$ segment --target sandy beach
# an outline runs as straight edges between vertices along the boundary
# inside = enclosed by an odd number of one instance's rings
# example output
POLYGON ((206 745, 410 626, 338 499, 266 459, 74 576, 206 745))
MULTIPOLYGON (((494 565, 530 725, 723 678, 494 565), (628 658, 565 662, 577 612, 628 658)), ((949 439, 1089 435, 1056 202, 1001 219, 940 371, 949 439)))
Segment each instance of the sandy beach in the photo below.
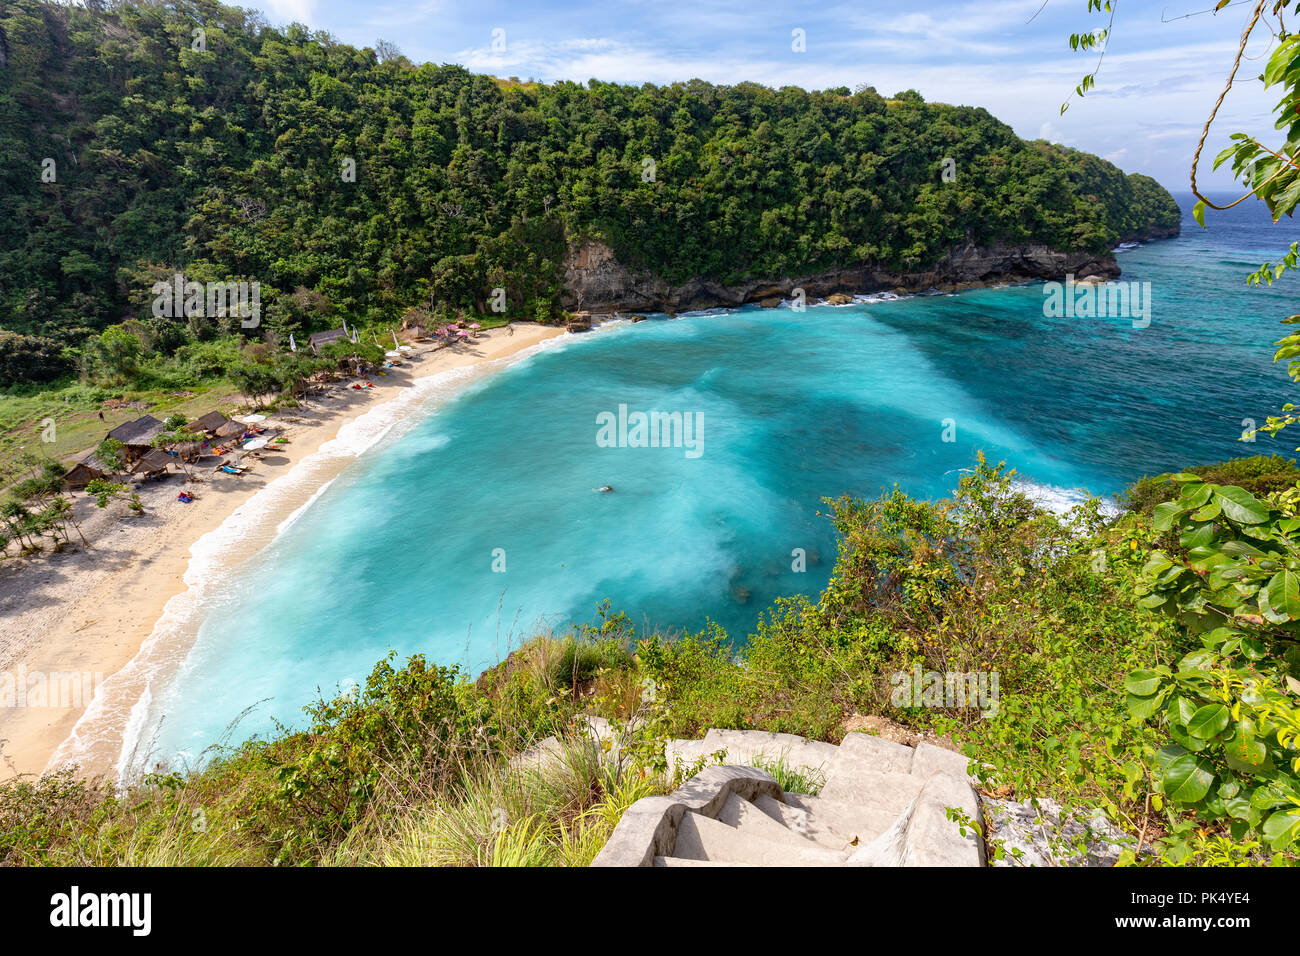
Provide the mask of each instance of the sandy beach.
MULTIPOLYGON (((101 511, 84 494, 76 494, 76 512, 89 546, 63 553, 11 558, 0 564, 0 779, 42 773, 70 735, 105 680, 122 671, 137 655, 153 633, 170 600, 187 590, 186 574, 196 542, 225 523, 268 484, 289 473, 360 416, 398 398, 417 381, 436 374, 505 358, 562 333, 561 329, 526 324, 492 330, 469 343, 435 351, 425 344, 386 377, 370 376, 375 388, 357 391, 343 381, 310 398, 302 407, 277 412, 270 419, 289 443, 257 460, 249 473, 239 477, 212 471, 214 459, 206 459, 201 482, 189 483, 179 474, 139 487, 146 511, 136 516, 120 501, 101 511), (197 496, 189 505, 176 500, 182 488, 197 496), (51 691, 43 696, 38 691, 14 692, 44 685, 51 691)), ((299 482, 275 504, 281 518, 304 504, 352 459, 342 456, 313 464, 310 482, 299 482)), ((83 773, 98 774, 112 771, 111 740, 79 764, 83 773)), ((262 545, 251 540, 249 554, 262 545)))

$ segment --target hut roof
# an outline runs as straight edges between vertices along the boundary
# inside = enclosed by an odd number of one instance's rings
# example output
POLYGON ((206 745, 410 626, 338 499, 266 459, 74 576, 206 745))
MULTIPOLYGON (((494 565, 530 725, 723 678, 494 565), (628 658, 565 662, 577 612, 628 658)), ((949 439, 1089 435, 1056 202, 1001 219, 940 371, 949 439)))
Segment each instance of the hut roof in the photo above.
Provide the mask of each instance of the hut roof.
POLYGON ((235 437, 242 434, 247 427, 242 423, 230 420, 213 431, 215 436, 221 438, 235 437))
POLYGON ((140 474, 151 474, 166 470, 175 461, 172 457, 160 449, 151 449, 142 456, 133 468, 133 473, 140 474))
POLYGON ((108 433, 108 437, 115 439, 125 445, 132 446, 147 446, 156 435, 163 431, 164 424, 152 416, 147 415, 132 421, 118 426, 108 433))
POLYGON ((77 462, 65 473, 64 480, 65 486, 75 488, 83 487, 95 478, 107 476, 110 472, 108 466, 95 455, 91 454, 77 462))
POLYGON ((342 328, 323 332, 315 333, 309 335, 308 340, 310 346, 314 349, 322 345, 328 344, 337 340, 346 338, 346 333, 342 328))
POLYGON ((204 415, 187 425, 186 429, 191 432, 215 431, 228 422, 227 416, 218 411, 213 411, 204 415))

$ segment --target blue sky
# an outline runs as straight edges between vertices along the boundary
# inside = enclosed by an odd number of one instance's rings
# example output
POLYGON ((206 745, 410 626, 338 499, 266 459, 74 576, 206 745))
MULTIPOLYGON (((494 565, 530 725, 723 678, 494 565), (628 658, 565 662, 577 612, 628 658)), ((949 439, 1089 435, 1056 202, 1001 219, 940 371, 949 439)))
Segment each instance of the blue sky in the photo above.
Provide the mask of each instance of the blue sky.
MULTIPOLYGON (((1060 116, 1060 105, 1096 58, 1069 50, 1068 34, 1105 26, 1100 14, 1088 14, 1086 0, 1050 0, 1044 9, 1042 0, 784 3, 767 0, 653 0, 557 0, 553 2, 422 0, 354 2, 347 0, 247 0, 273 23, 301 22, 357 46, 372 46, 380 38, 393 42, 414 62, 458 63, 478 72, 525 78, 664 83, 696 77, 719 83, 750 81, 815 89, 869 84, 885 95, 913 87, 929 100, 984 106, 1026 138, 1041 137, 1103 155, 1127 171, 1145 172, 1179 193, 1187 188, 1190 161, 1201 127, 1227 75, 1250 4, 1240 0, 1216 15, 1204 13, 1215 0, 1118 1, 1115 27, 1095 90, 1060 116), (792 50, 792 30, 805 31, 806 52, 792 50)), ((1201 185, 1221 191, 1234 188, 1228 176, 1209 173, 1210 160, 1233 130, 1270 134, 1269 99, 1256 79, 1269 51, 1264 35, 1253 42, 1206 148, 1201 185)))

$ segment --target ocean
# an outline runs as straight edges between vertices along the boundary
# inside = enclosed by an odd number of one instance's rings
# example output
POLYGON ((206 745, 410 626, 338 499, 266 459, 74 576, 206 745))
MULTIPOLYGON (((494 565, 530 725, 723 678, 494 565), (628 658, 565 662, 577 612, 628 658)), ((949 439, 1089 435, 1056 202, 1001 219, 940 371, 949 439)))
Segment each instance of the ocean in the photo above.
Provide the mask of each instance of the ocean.
POLYGON ((1294 223, 1272 224, 1256 203, 1211 216, 1208 232, 1194 225, 1187 195, 1182 237, 1118 250, 1124 281, 1146 292, 1147 317, 1046 315, 1044 284, 897 298, 879 295, 840 307, 741 309, 609 325, 589 334, 556 339, 489 374, 454 376, 418 389, 395 415, 355 426, 348 438, 366 449, 290 520, 257 529, 266 543, 251 559, 202 581, 182 614, 202 621, 191 643, 159 668, 133 711, 120 770, 163 761, 193 764, 210 744, 303 724, 302 706, 360 682, 390 650, 480 672, 533 633, 594 619, 604 600, 643 628, 695 633, 712 621, 742 642, 774 598, 824 588, 836 555, 823 497, 872 497, 897 485, 914 496, 943 496, 982 452, 1014 468, 1027 491, 1061 509, 1090 494, 1112 496, 1141 475, 1248 454, 1293 451, 1289 437, 1237 440, 1296 394, 1271 352, 1300 285, 1290 276, 1271 288, 1249 289, 1244 276, 1300 237, 1294 223), (663 412, 660 447, 640 447, 639 413, 663 412))

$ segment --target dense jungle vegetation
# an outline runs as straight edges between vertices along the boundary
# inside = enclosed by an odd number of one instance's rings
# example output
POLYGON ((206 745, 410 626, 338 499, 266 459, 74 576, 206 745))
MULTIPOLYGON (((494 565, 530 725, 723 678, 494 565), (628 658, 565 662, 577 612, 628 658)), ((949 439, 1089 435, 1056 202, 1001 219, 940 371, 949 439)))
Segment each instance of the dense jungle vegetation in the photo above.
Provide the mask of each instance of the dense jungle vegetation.
POLYGON ((924 267, 961 242, 1041 242, 1060 249, 1103 251, 1123 237, 1177 224, 1178 208, 1164 188, 1092 155, 1020 138, 983 109, 926 103, 912 90, 887 99, 870 88, 812 91, 692 82, 634 87, 601 82, 539 84, 472 74, 457 66, 413 65, 389 44, 359 50, 297 25, 273 29, 256 14, 207 0, 62 5, 38 0, 8 0, 0 9, 0 385, 53 382, 80 372, 98 381, 184 386, 221 374, 231 352, 212 340, 299 333, 338 325, 394 322, 415 305, 438 315, 487 313, 491 289, 505 288, 506 317, 548 320, 562 309, 562 264, 574 241, 593 236, 609 242, 622 260, 673 279, 793 276, 866 261, 899 268, 924 267), (262 284, 262 326, 253 334, 227 321, 153 317, 151 285, 178 272, 195 281, 255 280, 262 284))

